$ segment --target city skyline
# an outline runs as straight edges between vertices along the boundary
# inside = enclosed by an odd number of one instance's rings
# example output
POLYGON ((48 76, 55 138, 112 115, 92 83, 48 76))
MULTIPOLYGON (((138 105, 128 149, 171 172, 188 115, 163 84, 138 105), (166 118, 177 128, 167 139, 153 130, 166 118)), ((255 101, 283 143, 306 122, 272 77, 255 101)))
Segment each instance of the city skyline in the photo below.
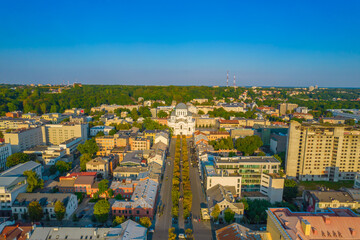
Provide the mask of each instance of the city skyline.
POLYGON ((206 2, 184 2, 177 4, 167 2, 149 3, 145 2, 121 3, 110 1, 103 3, 78 1, 74 4, 68 1, 50 4, 45 1, 27 2, 0 2, 0 33, 2 37, 0 41, 0 83, 23 83, 60 84, 64 82, 80 82, 84 84, 155 85, 226 85, 226 72, 230 71, 230 87, 235 73, 237 86, 284 86, 303 87, 314 85, 321 87, 360 87, 360 34, 358 30, 360 19, 357 15, 360 5, 358 1, 348 1, 344 4, 337 1, 314 2, 289 3, 285 1, 241 3, 229 1, 224 3, 206 2))

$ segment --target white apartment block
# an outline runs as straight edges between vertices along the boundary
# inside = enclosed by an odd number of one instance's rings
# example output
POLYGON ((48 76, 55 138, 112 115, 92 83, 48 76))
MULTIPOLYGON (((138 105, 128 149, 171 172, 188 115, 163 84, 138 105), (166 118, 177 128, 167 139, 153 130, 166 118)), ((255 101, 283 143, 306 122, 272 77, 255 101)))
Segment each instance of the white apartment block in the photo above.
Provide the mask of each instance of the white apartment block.
POLYGON ((34 147, 38 145, 43 145, 43 137, 42 132, 40 127, 36 127, 38 128, 20 129, 8 133, 4 133, 5 144, 6 143, 12 144, 11 145, 11 149, 12 153, 15 153, 23 151, 29 148, 34 147))
POLYGON ((6 165, 7 157, 9 157, 12 153, 11 149, 11 145, 7 143, 3 143, 2 145, 0 142, 0 171, 6 170, 7 169, 6 165))

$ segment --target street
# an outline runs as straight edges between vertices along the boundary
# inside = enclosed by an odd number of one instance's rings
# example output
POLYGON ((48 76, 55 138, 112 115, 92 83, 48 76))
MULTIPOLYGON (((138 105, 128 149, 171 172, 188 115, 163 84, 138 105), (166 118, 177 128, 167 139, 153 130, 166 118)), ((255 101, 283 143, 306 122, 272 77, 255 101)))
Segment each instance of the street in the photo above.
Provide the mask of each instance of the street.
MULTIPOLYGON (((189 170, 191 186, 193 196, 192 205, 192 217, 193 221, 192 221, 194 236, 195 240, 206 240, 215 239, 214 235, 213 235, 211 223, 208 221, 196 221, 193 219, 201 219, 201 208, 207 208, 207 203, 203 189, 200 180, 199 172, 197 167, 194 167, 189 163, 190 171, 189 170)), ((191 151, 189 151, 190 155, 189 159, 191 159, 191 151)), ((189 144, 189 138, 188 140, 188 146, 189 144)))
POLYGON ((163 205, 164 207, 163 211, 161 216, 159 216, 159 211, 156 215, 155 231, 152 237, 154 239, 168 239, 168 230, 172 225, 172 219, 171 210, 172 206, 171 193, 172 183, 173 169, 173 165, 175 152, 175 148, 176 138, 172 138, 171 140, 169 152, 169 156, 166 163, 163 180, 162 184, 159 198, 158 203, 163 205), (172 163, 169 166, 168 162, 172 163))

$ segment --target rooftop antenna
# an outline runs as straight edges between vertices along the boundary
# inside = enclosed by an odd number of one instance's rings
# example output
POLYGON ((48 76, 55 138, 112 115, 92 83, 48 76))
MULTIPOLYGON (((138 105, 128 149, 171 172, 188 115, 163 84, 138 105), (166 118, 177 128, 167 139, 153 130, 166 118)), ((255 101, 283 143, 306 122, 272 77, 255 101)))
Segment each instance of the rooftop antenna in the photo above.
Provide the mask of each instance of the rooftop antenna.
POLYGON ((229 71, 227 71, 227 87, 229 87, 229 71))
POLYGON ((236 86, 235 75, 234 73, 234 78, 233 85, 234 89, 236 86))

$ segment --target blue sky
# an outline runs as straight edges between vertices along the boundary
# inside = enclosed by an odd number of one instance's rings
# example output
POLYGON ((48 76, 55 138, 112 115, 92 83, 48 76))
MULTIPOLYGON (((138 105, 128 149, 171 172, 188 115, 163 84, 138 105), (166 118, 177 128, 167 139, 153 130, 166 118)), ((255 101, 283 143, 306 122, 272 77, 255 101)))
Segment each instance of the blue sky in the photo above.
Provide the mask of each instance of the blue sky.
POLYGON ((315 85, 333 87, 360 87, 360 1, 173 1, 26 1, 0 0, 0 83, 46 83, 79 82, 91 84, 192 85, 226 85, 226 70, 230 71, 231 79, 236 75, 238 85, 277 86, 304 86, 315 85))

